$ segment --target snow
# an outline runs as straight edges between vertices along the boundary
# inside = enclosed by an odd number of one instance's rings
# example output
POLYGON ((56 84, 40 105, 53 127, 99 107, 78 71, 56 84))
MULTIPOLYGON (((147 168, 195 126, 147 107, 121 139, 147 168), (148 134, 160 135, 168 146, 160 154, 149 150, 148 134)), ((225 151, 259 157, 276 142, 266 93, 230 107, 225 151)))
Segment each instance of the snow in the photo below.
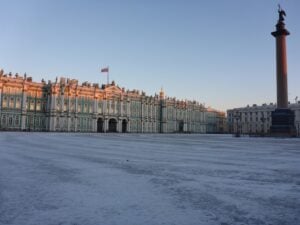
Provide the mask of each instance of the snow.
POLYGON ((25 225, 93 225, 97 224, 112 225, 202 225, 229 225, 259 224, 271 225, 300 225, 300 139, 250 138, 246 137, 236 138, 229 135, 155 134, 101 134, 0 132, 0 224, 25 225))

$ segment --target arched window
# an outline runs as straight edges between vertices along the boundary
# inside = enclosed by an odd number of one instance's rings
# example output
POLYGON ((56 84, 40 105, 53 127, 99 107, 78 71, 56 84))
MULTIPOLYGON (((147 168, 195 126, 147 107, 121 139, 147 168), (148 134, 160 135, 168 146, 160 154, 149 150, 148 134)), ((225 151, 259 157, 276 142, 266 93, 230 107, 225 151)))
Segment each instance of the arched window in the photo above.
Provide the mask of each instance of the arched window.
POLYGON ((2 107, 8 107, 8 104, 7 97, 5 97, 3 98, 2 107))

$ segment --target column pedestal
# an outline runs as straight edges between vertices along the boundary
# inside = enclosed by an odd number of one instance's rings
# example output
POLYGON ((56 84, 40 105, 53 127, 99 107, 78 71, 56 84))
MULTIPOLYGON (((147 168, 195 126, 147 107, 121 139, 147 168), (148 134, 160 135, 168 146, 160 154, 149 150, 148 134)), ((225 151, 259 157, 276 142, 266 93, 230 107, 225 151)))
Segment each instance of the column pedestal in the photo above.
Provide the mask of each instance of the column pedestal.
POLYGON ((272 112, 272 125, 270 129, 272 137, 273 136, 287 137, 296 136, 296 130, 294 125, 295 115, 293 111, 289 109, 276 109, 276 110, 272 112))

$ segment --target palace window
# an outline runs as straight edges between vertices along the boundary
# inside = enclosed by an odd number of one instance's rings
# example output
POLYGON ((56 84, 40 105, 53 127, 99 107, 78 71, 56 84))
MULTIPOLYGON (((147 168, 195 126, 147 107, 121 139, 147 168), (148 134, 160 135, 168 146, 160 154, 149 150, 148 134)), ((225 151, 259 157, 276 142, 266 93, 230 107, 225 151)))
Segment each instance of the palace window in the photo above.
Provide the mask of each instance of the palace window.
POLYGON ((30 118, 30 125, 34 125, 34 117, 32 115, 30 118))
POLYGON ((10 108, 14 108, 14 98, 12 96, 10 99, 9 106, 10 108))
POLYGON ((41 102, 39 101, 37 101, 36 110, 39 111, 41 110, 41 102))
POLYGON ((16 126, 20 125, 19 124, 19 116, 16 116, 15 123, 16 126))
POLYGON ((42 111, 45 112, 46 112, 46 102, 43 102, 42 105, 42 111))
POLYGON ((109 113, 110 111, 110 101, 107 101, 106 104, 106 113, 109 113))
POLYGON ((86 103, 84 105, 84 113, 86 113, 88 109, 88 107, 86 103))
POLYGON ((73 100, 71 103, 71 107, 70 105, 71 109, 71 111, 74 112, 75 110, 75 105, 73 100))
POLYGON ((9 121, 8 122, 9 126, 12 126, 13 122, 13 121, 12 117, 9 117, 9 121))
POLYGON ((35 104, 34 100, 31 100, 30 103, 30 110, 34 110, 34 102, 35 104))
POLYGON ((21 106, 21 102, 20 98, 17 98, 16 103, 16 107, 18 110, 21 106))
POLYGON ((102 103, 98 103, 98 113, 101 113, 102 111, 102 103))
POLYGON ((86 126, 86 118, 83 118, 83 126, 82 126, 85 130, 86 126))
POLYGON ((81 118, 76 119, 78 120, 78 125, 77 123, 79 129, 81 126, 81 118))
POLYGON ((57 111, 61 110, 61 99, 59 98, 57 98, 56 106, 56 110, 59 110, 57 111))
POLYGON ((44 128, 45 126, 45 118, 42 118, 41 121, 41 127, 44 128))
POLYGON ((65 100, 64 103, 64 107, 63 111, 66 112, 67 110, 67 100, 65 100))
POLYGON ((60 128, 59 118, 57 116, 56 121, 56 127, 59 128, 60 128))
POLYGON ((5 125, 6 125, 6 115, 3 115, 2 118, 2 124, 5 125))
POLYGON ((67 123, 67 119, 64 119, 64 129, 68 130, 67 129, 68 125, 67 123))
POLYGON ((7 102, 8 104, 7 98, 8 97, 5 97, 3 98, 2 107, 8 107, 8 105, 7 102))
POLYGON ((39 127, 40 125, 40 119, 41 118, 37 117, 35 119, 35 126, 39 127))

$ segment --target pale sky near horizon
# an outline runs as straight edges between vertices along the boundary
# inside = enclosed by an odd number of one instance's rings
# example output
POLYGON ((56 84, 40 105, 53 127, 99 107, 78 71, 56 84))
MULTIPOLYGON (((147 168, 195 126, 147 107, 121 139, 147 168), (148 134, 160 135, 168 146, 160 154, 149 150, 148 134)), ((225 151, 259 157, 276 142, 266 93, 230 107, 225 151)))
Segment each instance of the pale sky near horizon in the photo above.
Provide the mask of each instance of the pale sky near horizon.
POLYGON ((108 65, 110 69, 110 79, 115 81, 118 85, 127 89, 136 89, 145 91, 149 95, 154 95, 163 87, 167 96, 198 101, 214 108, 223 110, 255 104, 276 102, 275 40, 270 33, 275 30, 275 25, 278 19, 277 4, 280 3, 287 14, 285 24, 291 35, 287 37, 288 63, 289 100, 294 101, 295 97, 300 95, 300 0, 256 0, 252 1, 230 0, 164 0, 98 0, 22 0, 0 0, 0 25, 1 29, 0 46, 0 66, 4 71, 22 74, 26 72, 35 82, 42 79, 54 81, 57 76, 77 79, 81 82, 88 81, 92 83, 106 83, 106 75, 100 73, 100 69, 108 65))

